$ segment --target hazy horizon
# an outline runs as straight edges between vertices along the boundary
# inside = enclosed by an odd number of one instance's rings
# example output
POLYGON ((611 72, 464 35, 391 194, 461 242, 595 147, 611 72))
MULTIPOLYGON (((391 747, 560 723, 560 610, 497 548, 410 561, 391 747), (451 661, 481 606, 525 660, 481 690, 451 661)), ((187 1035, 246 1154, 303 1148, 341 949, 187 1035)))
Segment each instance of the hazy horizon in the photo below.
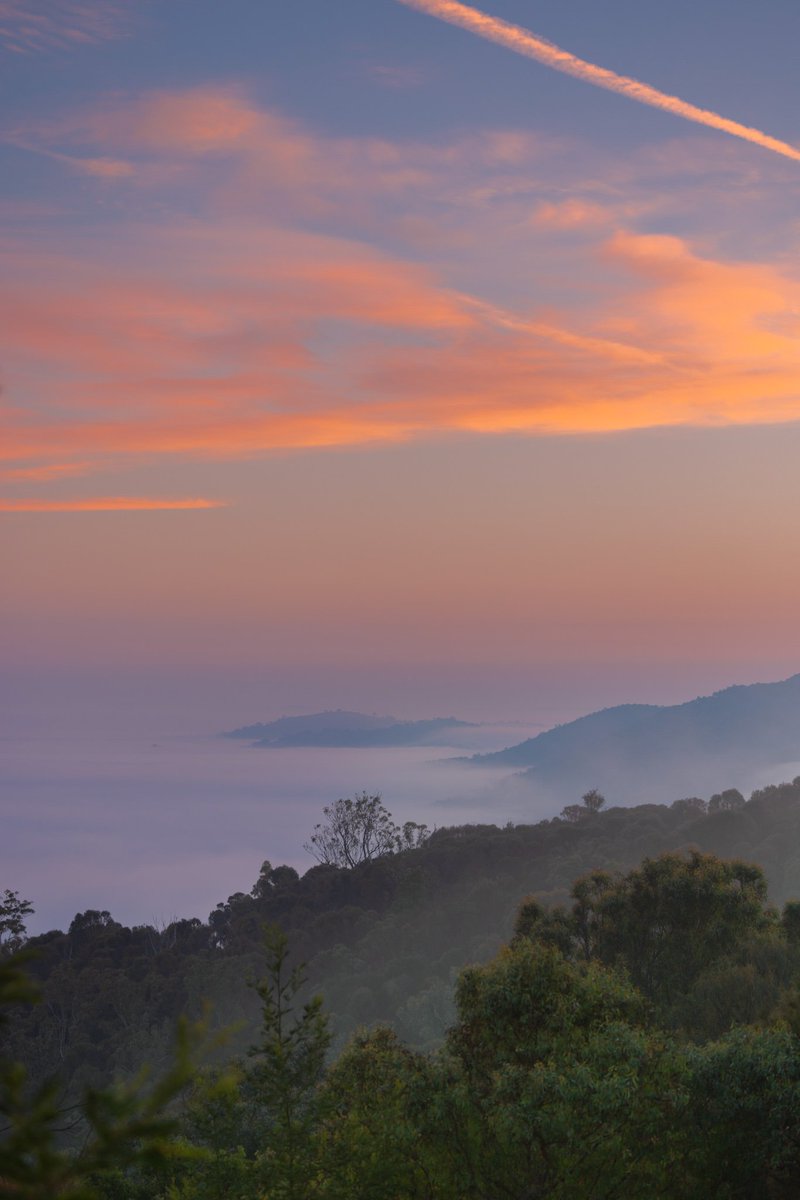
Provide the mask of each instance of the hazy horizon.
MULTIPOLYGON (((327 803, 360 790, 379 792, 397 821, 415 820, 439 826, 467 823, 529 822, 557 815, 562 803, 510 783, 514 771, 436 765, 436 760, 468 752, 461 737, 453 746, 399 750, 261 750, 216 736, 237 725, 337 707, 414 719, 445 715, 486 723, 465 737, 471 751, 497 750, 599 708, 629 702, 673 704, 737 683, 764 682, 709 665, 658 672, 558 669, 551 665, 537 672, 507 670, 369 672, 348 676, 329 669, 318 674, 275 671, 265 680, 260 672, 106 673, 80 678, 73 671, 6 680, 0 702, 0 792, 5 830, 0 868, 4 884, 33 900, 36 912, 29 924, 33 933, 65 925, 84 908, 106 908, 123 923, 143 924, 190 916, 205 918, 215 903, 254 884, 263 858, 304 871, 315 863, 303 848, 327 803)), ((785 777, 761 767, 742 786, 753 787, 785 777)))

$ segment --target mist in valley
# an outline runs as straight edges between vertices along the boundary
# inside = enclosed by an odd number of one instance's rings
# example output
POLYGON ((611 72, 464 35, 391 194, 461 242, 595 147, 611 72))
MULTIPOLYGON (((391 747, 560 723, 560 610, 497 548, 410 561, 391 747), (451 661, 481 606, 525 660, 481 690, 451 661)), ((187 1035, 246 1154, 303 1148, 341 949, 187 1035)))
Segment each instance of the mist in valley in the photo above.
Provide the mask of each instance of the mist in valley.
MULTIPOLYGON (((581 684, 567 672, 550 692, 545 678, 525 694, 512 674, 507 682, 505 710, 499 708, 500 683, 487 686, 488 702, 481 706, 478 688, 460 689, 450 680, 427 689, 425 706, 412 704, 406 679, 382 688, 356 680, 276 678, 269 690, 259 680, 221 676, 206 678, 201 686, 186 678, 113 680, 114 704, 110 703, 103 680, 72 681, 70 693, 54 685, 8 694, 2 752, 2 790, 5 826, 3 877, 36 902, 32 931, 66 926, 77 911, 106 908, 124 924, 163 923, 177 917, 205 916, 217 902, 253 886, 264 859, 305 872, 315 861, 304 848, 326 805, 360 791, 380 793, 395 822, 416 821, 429 826, 529 824, 554 817, 593 786, 605 794, 607 806, 661 803, 737 788, 747 796, 752 789, 795 777, 800 767, 796 761, 735 763, 729 755, 660 755, 657 768, 602 742, 582 757, 564 756, 558 776, 540 777, 508 765, 477 766, 467 758, 508 748, 584 714, 586 699, 627 700, 637 680, 607 683, 605 697, 598 677, 581 684), (410 718, 447 714, 477 723, 451 732, 450 745, 384 749, 260 749, 218 735, 242 722, 360 702, 362 709, 410 718), (511 704, 519 704, 520 720, 510 717, 511 704)), ((683 699, 674 681, 663 680, 646 698, 683 699)))

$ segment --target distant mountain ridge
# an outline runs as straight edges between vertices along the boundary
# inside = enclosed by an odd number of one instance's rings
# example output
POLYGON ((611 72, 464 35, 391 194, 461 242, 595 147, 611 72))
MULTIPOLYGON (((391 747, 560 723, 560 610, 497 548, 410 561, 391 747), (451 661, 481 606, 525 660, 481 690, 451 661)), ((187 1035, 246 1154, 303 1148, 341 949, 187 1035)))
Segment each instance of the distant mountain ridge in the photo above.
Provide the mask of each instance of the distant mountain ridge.
POLYGON ((447 733, 462 729, 475 728, 474 724, 450 717, 413 721, 402 720, 389 716, 378 716, 343 710, 330 710, 324 712, 293 717, 283 717, 271 722, 244 726, 225 733, 221 736, 247 740, 257 747, 272 748, 318 747, 323 748, 370 748, 435 745, 448 745, 447 733))
POLYGON ((750 774, 774 765, 800 761, 800 673, 780 682, 738 685, 674 706, 627 704, 601 710, 554 728, 501 751, 476 755, 466 760, 478 766, 525 768, 519 782, 544 787, 557 798, 575 798, 590 786, 608 790, 610 800, 633 803, 644 793, 655 802, 701 792, 708 787, 749 784, 750 774))

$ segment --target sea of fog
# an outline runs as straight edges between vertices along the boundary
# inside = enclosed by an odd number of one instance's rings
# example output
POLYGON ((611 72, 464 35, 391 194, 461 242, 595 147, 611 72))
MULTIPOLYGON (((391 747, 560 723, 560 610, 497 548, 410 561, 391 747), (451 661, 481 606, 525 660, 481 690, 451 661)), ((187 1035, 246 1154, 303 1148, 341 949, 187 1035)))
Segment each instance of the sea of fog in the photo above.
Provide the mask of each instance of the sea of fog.
MULTIPOLYGON (((164 922, 176 917, 206 916, 216 903, 252 886, 265 859, 307 870, 315 860, 303 850, 326 804, 359 791, 380 792, 398 824, 411 819, 436 827, 468 823, 530 822, 557 814, 563 803, 515 786, 512 772, 443 762, 455 755, 499 749, 596 708, 632 699, 667 704, 760 674, 752 670, 692 677, 684 666, 670 677, 642 668, 642 678, 598 668, 594 674, 563 669, 546 674, 474 671, 449 676, 438 667, 411 669, 397 676, 344 674, 332 667, 328 674, 215 672, 193 676, 149 671, 79 676, 75 671, 5 673, 0 695, 0 889, 15 889, 35 904, 31 932, 66 926, 78 910, 107 909, 124 923, 164 922), (388 749, 254 749, 245 742, 217 737, 217 731, 258 720, 337 707, 401 715, 407 719, 448 714, 479 722, 490 712, 503 722, 459 732, 460 745, 440 748, 388 749)), ((743 788, 794 777, 799 766, 738 783, 743 788)))
MULTIPOLYGON (((2 739, 2 835, 0 882, 32 900, 37 914, 29 923, 31 933, 67 925, 77 911, 106 908, 122 923, 145 923, 189 916, 206 917, 215 904, 234 892, 250 890, 265 859, 306 871, 315 861, 304 849, 325 805, 358 791, 379 792, 397 823, 413 820, 434 826, 536 819, 551 812, 533 813, 529 799, 523 814, 507 796, 499 800, 497 784, 510 773, 446 763, 442 760, 465 752, 463 747, 396 749, 256 749, 244 742, 213 736, 23 736, 2 739)), ((479 748, 499 747, 520 739, 520 730, 493 730, 476 739, 479 748)))

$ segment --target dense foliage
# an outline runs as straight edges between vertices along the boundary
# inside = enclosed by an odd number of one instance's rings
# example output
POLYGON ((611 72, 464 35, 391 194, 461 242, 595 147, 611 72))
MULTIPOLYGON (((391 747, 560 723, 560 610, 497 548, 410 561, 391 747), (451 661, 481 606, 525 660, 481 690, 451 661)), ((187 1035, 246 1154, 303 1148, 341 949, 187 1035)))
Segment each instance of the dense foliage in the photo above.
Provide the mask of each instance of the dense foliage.
MULTIPOLYGON (((0 1057, 0 1197, 15 1197, 19 1200, 94 1200, 98 1180, 107 1181, 128 1168, 158 1173, 181 1156, 193 1156, 193 1149, 179 1135, 179 1121, 170 1109, 194 1075, 192 1053, 202 1045, 202 1030, 179 1022, 170 1067, 159 1080, 152 1081, 144 1068, 131 1080, 104 1089, 86 1088, 79 1104, 65 1104, 58 1076, 33 1085, 23 1064, 10 1057, 4 1046, 0 1057)), ((39 998, 24 970, 28 956, 6 951, 0 959, 0 1034, 5 1035, 10 1006, 36 1002, 39 998)))
MULTIPOLYGON (((79 1150, 58 1146, 54 1083, 27 1092, 22 1067, 4 1061, 0 1078, 7 1128, 0 1137, 0 1196, 36 1199, 63 1194, 74 1200, 558 1200, 790 1200, 800 1189, 800 957, 796 903, 779 912, 767 902, 764 874, 754 865, 692 851, 660 855, 627 872, 594 871, 574 882, 570 905, 547 909, 531 898, 519 908, 513 939, 487 964, 464 969, 456 982, 454 1019, 441 1047, 428 1054, 409 1048, 386 1026, 361 1031, 327 1067, 328 1023, 319 996, 302 1001, 302 972, 289 966, 287 935, 273 925, 264 930, 265 976, 252 988, 261 1005, 261 1030, 248 1055, 188 1079, 183 1055, 165 1080, 144 1097, 136 1089, 89 1091, 76 1110, 88 1134, 79 1150)), ((12 958, 2 966, 8 1000, 26 1000, 28 986, 12 958)))

